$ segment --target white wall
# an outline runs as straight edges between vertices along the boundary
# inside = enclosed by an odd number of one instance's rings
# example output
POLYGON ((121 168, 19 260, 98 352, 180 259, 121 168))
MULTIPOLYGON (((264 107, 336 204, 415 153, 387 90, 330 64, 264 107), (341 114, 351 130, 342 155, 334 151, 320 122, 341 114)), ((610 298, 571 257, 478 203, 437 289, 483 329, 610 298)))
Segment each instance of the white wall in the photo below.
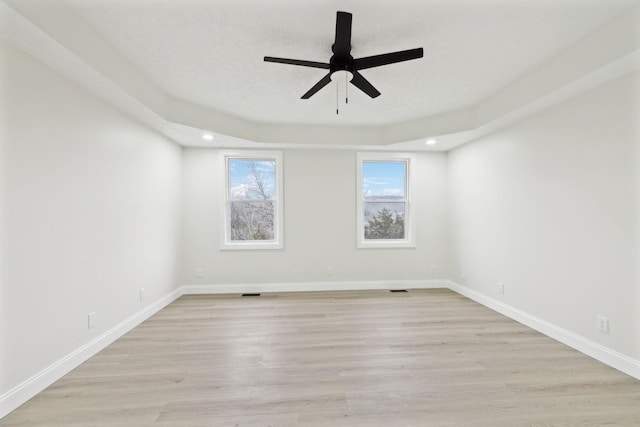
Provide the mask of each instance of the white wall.
POLYGON ((183 282, 189 284, 229 284, 346 281, 419 280, 447 277, 446 226, 445 198, 446 154, 417 154, 416 177, 417 249, 356 249, 356 152, 343 150, 288 150, 284 152, 284 250, 242 251, 220 251, 221 238, 220 225, 222 211, 219 195, 221 174, 219 170, 218 149, 184 149, 185 263, 186 268, 183 282), (203 279, 197 279, 195 274, 198 267, 204 270, 203 279), (327 276, 327 266, 334 267, 335 275, 327 276), (431 275, 428 268, 436 264, 437 274, 431 275))
POLYGON ((456 282, 636 360, 640 360, 640 289, 639 258, 640 185, 638 180, 640 164, 640 75, 633 74, 612 82, 508 128, 450 152, 448 160, 448 194, 450 202, 453 278, 456 282), (608 316, 610 323, 610 334, 596 331, 596 314, 608 316), (497 290, 497 282, 504 282, 506 292, 501 296, 497 290), (464 269, 467 276, 466 282, 461 279, 464 269))
POLYGON ((176 288, 178 275, 181 226, 181 150, 176 144, 126 117, 115 109, 26 55, 1 43, 0 170, 1 239, 0 286, 0 396, 176 288), (98 325, 90 331, 87 326, 87 313, 96 311, 98 325), (146 301, 139 302, 139 288, 146 288, 146 301))

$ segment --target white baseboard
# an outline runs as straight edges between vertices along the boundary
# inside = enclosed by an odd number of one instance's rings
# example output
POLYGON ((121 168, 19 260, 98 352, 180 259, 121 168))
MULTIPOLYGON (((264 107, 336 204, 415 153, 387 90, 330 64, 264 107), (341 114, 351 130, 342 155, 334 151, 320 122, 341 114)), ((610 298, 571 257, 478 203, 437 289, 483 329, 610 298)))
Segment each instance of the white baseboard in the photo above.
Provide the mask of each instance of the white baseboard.
POLYGON ((448 281, 444 280, 389 280, 387 281, 341 281, 317 282, 273 283, 247 284, 195 284, 183 285, 181 289, 183 294, 218 294, 278 292, 295 292, 328 291, 363 290, 390 289, 417 289, 448 288, 448 281))
POLYGON ((5 416, 39 393, 122 336, 182 295, 181 289, 176 289, 128 318, 38 373, 0 396, 0 420, 5 416))
POLYGON ((97 353, 181 296, 192 294, 209 294, 328 291, 392 289, 424 289, 447 288, 546 335, 635 378, 640 380, 640 361, 628 357, 578 335, 452 281, 446 280, 390 280, 384 281, 303 282, 293 283, 234 284, 220 284, 185 285, 173 291, 43 370, 0 396, 0 419, 11 412, 97 353))
POLYGON ((448 288, 493 310, 521 323, 574 349, 633 377, 640 380, 640 361, 631 358, 544 320, 510 306, 476 291, 452 281, 448 281, 448 288))

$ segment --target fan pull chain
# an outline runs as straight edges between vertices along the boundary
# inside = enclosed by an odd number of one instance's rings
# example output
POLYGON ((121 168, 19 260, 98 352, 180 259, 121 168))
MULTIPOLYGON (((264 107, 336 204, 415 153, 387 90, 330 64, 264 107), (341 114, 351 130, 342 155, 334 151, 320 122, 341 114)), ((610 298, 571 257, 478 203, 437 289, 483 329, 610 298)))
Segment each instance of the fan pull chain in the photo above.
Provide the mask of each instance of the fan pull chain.
POLYGON ((337 83, 336 86, 336 115, 339 115, 339 89, 337 83))
POLYGON ((349 81, 348 80, 348 76, 346 72, 345 74, 345 104, 348 104, 348 85, 349 81))

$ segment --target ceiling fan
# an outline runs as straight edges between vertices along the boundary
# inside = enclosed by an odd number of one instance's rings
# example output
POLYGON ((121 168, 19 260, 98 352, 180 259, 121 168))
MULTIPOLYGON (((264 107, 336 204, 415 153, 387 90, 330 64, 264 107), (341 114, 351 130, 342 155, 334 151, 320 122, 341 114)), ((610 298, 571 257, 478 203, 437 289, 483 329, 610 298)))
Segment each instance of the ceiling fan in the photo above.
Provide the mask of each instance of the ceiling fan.
POLYGON ((325 76, 300 98, 308 99, 332 81, 343 80, 348 81, 372 98, 376 98, 381 93, 358 72, 362 70, 389 64, 416 59, 423 57, 423 48, 412 49, 354 59, 351 55, 351 45, 352 13, 337 11, 335 41, 332 47, 333 54, 328 63, 265 56, 263 61, 325 69, 329 69, 329 73, 325 76))

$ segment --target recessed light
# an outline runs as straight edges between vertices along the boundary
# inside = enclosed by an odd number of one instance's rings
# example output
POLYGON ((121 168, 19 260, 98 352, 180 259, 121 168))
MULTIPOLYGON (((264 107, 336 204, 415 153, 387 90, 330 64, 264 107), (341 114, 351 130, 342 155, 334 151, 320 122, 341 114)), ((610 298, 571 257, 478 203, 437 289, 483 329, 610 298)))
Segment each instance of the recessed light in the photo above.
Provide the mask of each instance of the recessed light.
POLYGON ((214 139, 214 136, 212 134, 206 133, 202 135, 202 138, 208 141, 210 141, 214 139))
POLYGON ((425 144, 428 145, 435 145, 437 141, 434 139, 429 139, 425 141, 425 144))

